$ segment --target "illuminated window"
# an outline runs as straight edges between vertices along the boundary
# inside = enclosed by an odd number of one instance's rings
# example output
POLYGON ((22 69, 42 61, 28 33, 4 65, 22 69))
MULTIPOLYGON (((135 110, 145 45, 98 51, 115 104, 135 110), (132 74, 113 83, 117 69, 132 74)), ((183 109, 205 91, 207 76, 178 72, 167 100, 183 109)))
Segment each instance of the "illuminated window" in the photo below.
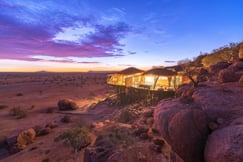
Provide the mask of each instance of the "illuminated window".
POLYGON ((153 84, 154 80, 154 77, 152 76, 145 76, 145 84, 153 84))

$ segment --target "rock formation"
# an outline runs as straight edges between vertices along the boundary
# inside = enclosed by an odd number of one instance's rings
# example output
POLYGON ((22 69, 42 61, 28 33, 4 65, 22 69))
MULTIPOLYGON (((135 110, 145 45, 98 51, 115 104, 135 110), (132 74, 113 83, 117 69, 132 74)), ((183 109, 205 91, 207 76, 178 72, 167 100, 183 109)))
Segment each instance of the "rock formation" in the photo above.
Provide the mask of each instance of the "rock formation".
POLYGON ((205 153, 205 161, 208 162, 213 162, 217 161, 224 162, 242 162, 243 160, 243 124, 242 120, 243 118, 241 118, 241 122, 233 122, 236 124, 233 124, 222 129, 219 129, 213 132, 209 137, 206 145, 204 155, 205 153))
POLYGON ((193 104, 189 106, 189 105, 181 103, 178 99, 174 99, 172 100, 162 101, 156 108, 154 114, 154 118, 155 122, 154 127, 159 130, 164 139, 169 143, 174 151, 187 162, 203 162, 203 151, 207 136, 209 132, 207 124, 208 124, 208 120, 205 112, 202 111, 198 105, 193 104))
POLYGON ((58 105, 59 110, 74 110, 78 109, 78 105, 73 101, 69 99, 61 99, 63 100, 59 100, 57 105, 58 105))
POLYGON ((29 144, 33 143, 33 141, 34 141, 36 137, 36 133, 34 129, 32 128, 29 129, 24 131, 20 133, 17 137, 17 145, 20 150, 23 149, 29 144))
POLYGON ((238 53, 239 59, 239 60, 243 61, 243 41, 240 46, 239 55, 238 53))

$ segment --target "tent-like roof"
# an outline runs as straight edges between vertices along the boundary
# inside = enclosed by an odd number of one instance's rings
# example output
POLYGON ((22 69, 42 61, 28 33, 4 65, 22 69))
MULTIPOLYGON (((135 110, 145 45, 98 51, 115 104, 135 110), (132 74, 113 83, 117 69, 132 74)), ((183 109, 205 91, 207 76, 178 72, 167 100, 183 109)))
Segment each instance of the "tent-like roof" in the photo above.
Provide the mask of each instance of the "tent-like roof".
POLYGON ((140 73, 144 71, 139 69, 138 69, 134 67, 130 67, 128 68, 123 70, 117 73, 118 74, 128 75, 133 74, 140 73))
POLYGON ((151 74, 163 76, 167 76, 176 75, 177 73, 167 69, 163 68, 155 68, 157 69, 152 69, 145 72, 144 74, 151 74))
POLYGON ((179 71, 183 71, 182 65, 176 65, 174 66, 166 67, 166 69, 171 70, 173 69, 174 70, 177 72, 179 71))

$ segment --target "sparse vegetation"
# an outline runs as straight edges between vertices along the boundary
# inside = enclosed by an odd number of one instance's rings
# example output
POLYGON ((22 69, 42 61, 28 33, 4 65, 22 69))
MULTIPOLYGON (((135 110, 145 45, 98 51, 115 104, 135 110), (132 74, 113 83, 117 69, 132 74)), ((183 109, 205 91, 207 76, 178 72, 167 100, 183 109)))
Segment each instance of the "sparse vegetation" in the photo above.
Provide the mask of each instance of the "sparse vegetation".
POLYGON ((71 147, 75 153, 75 162, 78 162, 79 160, 79 155, 82 149, 86 147, 91 143, 91 139, 86 128, 82 127, 84 128, 73 128, 62 133, 62 134, 55 138, 55 142, 62 141, 63 141, 64 146, 69 147, 71 147))
POLYGON ((66 115, 60 120, 64 123, 68 123, 72 122, 71 116, 66 115))
POLYGON ((25 118, 27 115, 27 111, 22 109, 23 108, 17 107, 13 108, 9 111, 9 113, 10 115, 15 117, 17 119, 25 118))
POLYGON ((118 120, 119 122, 128 123, 136 117, 136 114, 129 109, 127 108, 126 108, 122 110, 118 120))
POLYGON ((23 96, 23 93, 17 93, 16 96, 23 96))
POLYGON ((5 109, 9 107, 6 105, 0 105, 0 110, 3 109, 5 109))
POLYGON ((229 43, 229 45, 224 46, 214 50, 210 54, 206 54, 204 58, 202 60, 202 64, 207 67, 215 64, 219 62, 224 62, 231 63, 239 59, 238 55, 240 47, 240 44, 236 43, 229 43))
POLYGON ((102 133, 101 134, 102 139, 105 139, 111 142, 112 142, 112 144, 116 145, 125 144, 130 145, 134 143, 135 142, 132 136, 132 130, 131 132, 130 128, 120 126, 116 125, 109 127, 102 131, 104 132, 102 133))
POLYGON ((46 113, 53 113, 55 108, 51 107, 50 107, 46 109, 46 113))

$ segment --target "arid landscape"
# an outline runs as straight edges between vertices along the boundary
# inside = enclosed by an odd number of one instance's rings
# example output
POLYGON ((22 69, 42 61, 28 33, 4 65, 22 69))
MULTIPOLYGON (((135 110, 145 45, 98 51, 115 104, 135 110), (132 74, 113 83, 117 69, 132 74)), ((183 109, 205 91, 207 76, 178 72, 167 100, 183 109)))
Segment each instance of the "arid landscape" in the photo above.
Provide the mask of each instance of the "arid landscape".
POLYGON ((0 162, 243 162, 243 30, 242 11, 243 1, 231 1, 227 0, 213 1, 149 0, 132 1, 128 0, 69 0, 0 0, 0 162))
MULTIPOLYGON (((107 73, 53 73, 47 72, 25 73, 0 73, 0 97, 1 133, 0 140, 1 144, 0 155, 1 160, 7 162, 38 161, 42 162, 61 161, 74 161, 78 159, 85 162, 117 161, 122 162, 148 161, 157 162, 183 162, 191 162, 200 161, 213 162, 219 160, 223 162, 242 162, 242 119, 243 91, 242 87, 243 61, 241 61, 242 54, 241 50, 232 63, 221 62, 205 67, 196 68, 195 64, 201 57, 190 63, 190 72, 184 72, 193 82, 181 85, 174 94, 164 91, 165 95, 155 102, 149 102, 147 97, 134 100, 136 102, 121 102, 132 98, 130 90, 124 94, 119 92, 119 86, 111 86, 106 83, 107 73), (63 133, 76 128, 85 129, 83 139, 87 136, 89 140, 82 144, 79 148, 80 153, 75 153, 72 146, 66 147, 58 138, 63 133)), ((182 66, 188 68, 188 62, 182 66)), ((77 137, 69 135, 73 139, 77 137)))
MULTIPOLYGON (((65 148, 61 149, 62 147, 61 143, 54 143, 54 137, 64 130, 79 124, 84 125, 90 125, 90 123, 101 120, 100 118, 105 118, 105 115, 109 115, 110 109, 104 109, 97 115, 86 111, 93 105, 101 101, 106 97, 114 93, 112 89, 105 84, 106 74, 70 73, 51 73, 41 72, 39 73, 0 73, 1 87, 0 89, 1 93, 0 100, 2 108, 1 109, 1 141, 6 138, 18 135, 22 131, 37 126, 45 127, 45 126, 50 123, 58 126, 54 129, 46 136, 40 137, 26 149, 17 154, 4 159, 4 161, 40 161, 48 157, 52 158, 58 162, 60 158, 64 161, 69 158, 69 153, 67 156, 65 148), (69 115, 73 122, 64 125, 61 120, 65 114, 70 114, 58 111, 57 102, 61 99, 67 99, 65 98, 71 99, 77 103, 79 108, 75 113, 69 115), (14 108, 19 108, 27 115, 17 120, 16 117, 10 115, 10 110, 14 108), (46 154, 46 152, 50 152, 50 154, 46 154), (4 104, 7 107, 3 107, 4 104)), ((9 154, 1 147, 1 159, 9 154)))

